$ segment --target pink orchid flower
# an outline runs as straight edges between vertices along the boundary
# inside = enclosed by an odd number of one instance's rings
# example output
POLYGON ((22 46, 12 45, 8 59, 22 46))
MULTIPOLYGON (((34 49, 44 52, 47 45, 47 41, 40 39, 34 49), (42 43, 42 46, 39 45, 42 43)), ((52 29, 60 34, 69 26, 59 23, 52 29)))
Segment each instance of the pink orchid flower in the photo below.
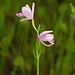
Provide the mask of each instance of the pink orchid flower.
POLYGON ((39 41, 46 46, 48 46, 48 47, 54 44, 54 39, 53 41, 54 35, 52 34, 47 34, 52 32, 54 31, 45 31, 41 33, 38 38, 39 41), (49 45, 45 44, 43 41, 47 41, 52 44, 49 45))
POLYGON ((32 8, 32 12, 29 6, 27 5, 24 7, 22 7, 22 13, 15 14, 17 15, 15 16, 21 17, 25 16, 26 18, 27 19, 23 19, 20 21, 28 20, 32 20, 33 19, 34 11, 35 4, 33 2, 32 8))

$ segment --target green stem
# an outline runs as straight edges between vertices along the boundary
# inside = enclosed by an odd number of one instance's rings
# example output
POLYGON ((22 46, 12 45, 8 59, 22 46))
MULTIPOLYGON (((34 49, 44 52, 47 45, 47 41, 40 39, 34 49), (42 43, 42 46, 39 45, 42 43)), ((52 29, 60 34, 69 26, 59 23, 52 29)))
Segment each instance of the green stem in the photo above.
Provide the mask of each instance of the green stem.
MULTIPOLYGON (((37 75, 39 75, 39 50, 35 51, 37 52, 37 75)), ((38 30, 37 32, 37 36, 39 36, 38 30)))
POLYGON ((37 75, 39 75, 39 58, 37 58, 37 75))
POLYGON ((37 52, 36 50, 37 60, 37 75, 39 75, 39 52, 36 48, 37 52))
POLYGON ((36 32, 38 32, 38 31, 35 26, 34 21, 32 18, 32 25, 36 32))
MULTIPOLYGON (((36 53, 37 59, 37 75, 39 75, 39 50, 36 49, 36 53)), ((39 36, 39 33, 35 26, 34 21, 32 18, 32 25, 36 32, 37 32, 37 36, 39 36)))

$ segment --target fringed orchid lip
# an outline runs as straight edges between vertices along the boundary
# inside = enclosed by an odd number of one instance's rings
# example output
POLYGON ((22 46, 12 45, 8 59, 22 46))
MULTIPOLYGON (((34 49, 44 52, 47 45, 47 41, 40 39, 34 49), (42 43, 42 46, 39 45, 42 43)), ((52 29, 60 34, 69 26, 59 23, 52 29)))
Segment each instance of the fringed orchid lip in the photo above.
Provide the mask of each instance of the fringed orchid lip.
POLYGON ((26 18, 27 19, 23 19, 19 21, 30 20, 31 20, 35 17, 33 17, 34 15, 34 11, 35 3, 33 3, 32 8, 32 12, 31 10, 29 6, 30 5, 27 5, 23 7, 22 8, 22 13, 15 14, 17 15, 15 16, 21 17, 25 16, 26 18))
POLYGON ((43 44, 48 47, 53 45, 54 43, 54 39, 53 41, 54 35, 52 34, 48 34, 54 31, 45 31, 43 32, 39 35, 38 40, 43 44), (47 41, 51 44, 49 45, 45 44, 43 41, 47 41))

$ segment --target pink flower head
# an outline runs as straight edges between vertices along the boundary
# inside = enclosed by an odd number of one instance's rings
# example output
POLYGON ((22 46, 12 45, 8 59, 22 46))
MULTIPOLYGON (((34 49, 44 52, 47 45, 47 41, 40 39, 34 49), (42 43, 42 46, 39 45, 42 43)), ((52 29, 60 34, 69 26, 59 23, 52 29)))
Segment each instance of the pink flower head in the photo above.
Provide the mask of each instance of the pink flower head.
POLYGON ((26 18, 27 19, 23 19, 20 21, 28 20, 32 20, 33 19, 34 11, 35 4, 33 2, 32 8, 32 12, 29 6, 27 5, 24 7, 22 7, 22 13, 15 14, 17 15, 15 16, 21 17, 25 16, 26 18))
POLYGON ((54 44, 54 39, 53 41, 54 35, 52 34, 47 34, 52 32, 54 31, 45 31, 41 33, 38 38, 39 41, 46 46, 48 46, 48 47, 54 44), (49 45, 45 44, 43 41, 47 41, 52 44, 49 45))

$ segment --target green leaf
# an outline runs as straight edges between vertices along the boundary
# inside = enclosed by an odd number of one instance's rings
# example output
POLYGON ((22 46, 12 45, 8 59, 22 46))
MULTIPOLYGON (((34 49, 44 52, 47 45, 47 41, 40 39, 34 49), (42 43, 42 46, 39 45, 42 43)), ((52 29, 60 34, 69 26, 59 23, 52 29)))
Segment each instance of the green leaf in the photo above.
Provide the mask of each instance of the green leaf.
POLYGON ((72 13, 73 13, 74 16, 75 14, 75 9, 73 5, 72 4, 71 2, 70 4, 72 13))
POLYGON ((34 49, 33 50, 33 54, 35 58, 37 58, 36 55, 36 53, 34 49))
POLYGON ((75 9, 73 5, 71 4, 73 3, 70 3, 72 14, 71 15, 74 20, 75 18, 75 9))
POLYGON ((75 19, 75 16, 71 14, 72 18, 75 19))
POLYGON ((25 72, 24 68, 25 70, 24 63, 25 65, 23 57, 19 55, 20 56, 17 56, 14 62, 14 66, 16 67, 20 67, 20 68, 23 74, 25 72))
POLYGON ((39 33, 40 28, 40 24, 39 23, 38 32, 39 33))

